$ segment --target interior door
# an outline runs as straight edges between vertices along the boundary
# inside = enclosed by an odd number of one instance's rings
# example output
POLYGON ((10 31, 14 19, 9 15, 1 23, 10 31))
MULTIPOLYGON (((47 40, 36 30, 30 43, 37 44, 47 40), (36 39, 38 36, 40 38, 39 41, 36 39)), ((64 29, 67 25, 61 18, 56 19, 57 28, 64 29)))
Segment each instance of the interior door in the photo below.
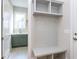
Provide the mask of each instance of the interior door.
POLYGON ((11 43, 10 45, 11 41, 10 36, 10 26, 11 14, 10 9, 9 0, 3 0, 3 14, 2 18, 3 16, 2 23, 2 39, 3 37, 2 43, 3 47, 2 45, 3 50, 1 51, 3 51, 3 55, 4 59, 7 59, 9 55, 11 46, 10 47, 11 43))
POLYGON ((9 39, 8 41, 9 37, 8 39, 9 31, 9 13, 7 7, 7 1, 3 0, 3 21, 2 19, 3 23, 3 30, 2 28, 3 34, 3 55, 4 59, 6 59, 7 58, 9 53, 7 52, 9 52, 8 45, 7 45, 9 42, 8 43, 9 39))
POLYGON ((76 0, 74 0, 73 5, 73 18, 72 16, 73 20, 73 24, 72 22, 73 27, 71 28, 73 28, 72 33, 73 31, 73 47, 74 59, 77 59, 77 7, 76 0))
POLYGON ((75 0, 71 0, 71 24, 72 36, 72 40, 71 38, 72 44, 71 42, 72 46, 72 52, 73 56, 72 54, 71 59, 77 59, 77 1, 75 0))

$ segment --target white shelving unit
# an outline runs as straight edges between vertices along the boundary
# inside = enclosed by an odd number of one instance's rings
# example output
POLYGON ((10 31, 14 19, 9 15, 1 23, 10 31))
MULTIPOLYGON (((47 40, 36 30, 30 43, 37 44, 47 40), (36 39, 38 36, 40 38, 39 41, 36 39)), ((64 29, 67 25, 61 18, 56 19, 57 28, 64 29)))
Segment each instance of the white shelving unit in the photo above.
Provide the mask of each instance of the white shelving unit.
MULTIPOLYGON (((33 55, 34 59, 65 59, 66 58, 65 53, 66 55, 66 49, 63 48, 59 46, 57 40, 58 42, 57 34, 60 35, 56 32, 59 32, 59 30, 55 30, 59 28, 58 25, 61 23, 58 23, 58 19, 60 19, 56 16, 63 16, 63 2, 59 1, 55 1, 55 0, 54 1, 50 0, 33 0, 33 9, 30 11, 33 11, 32 18, 34 20, 31 20, 35 22, 33 22, 34 26, 33 24, 34 28, 35 31, 34 32, 35 34, 33 35, 37 36, 33 39, 36 41, 36 44, 34 44, 33 55), (51 17, 48 15, 55 16, 57 17, 51 17), (45 16, 46 14, 48 16, 45 16), (37 15, 39 16, 34 16, 37 15), (44 16, 42 16, 43 14, 44 16), (48 48, 45 48, 46 47, 48 48)), ((34 41, 33 43, 35 43, 34 41)))
POLYGON ((49 15, 62 16, 63 15, 62 10, 63 5, 62 7, 63 3, 64 2, 57 1, 45 0, 33 0, 34 9, 33 7, 34 11, 33 12, 34 16, 36 14, 40 14, 49 15))

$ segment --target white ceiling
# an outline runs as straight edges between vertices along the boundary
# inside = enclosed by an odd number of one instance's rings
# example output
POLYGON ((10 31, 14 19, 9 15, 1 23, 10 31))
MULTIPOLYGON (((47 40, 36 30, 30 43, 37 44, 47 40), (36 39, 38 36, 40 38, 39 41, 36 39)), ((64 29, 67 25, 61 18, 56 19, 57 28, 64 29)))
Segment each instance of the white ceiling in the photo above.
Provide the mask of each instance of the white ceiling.
POLYGON ((11 0, 12 5, 14 6, 21 7, 28 8, 28 0, 11 0))

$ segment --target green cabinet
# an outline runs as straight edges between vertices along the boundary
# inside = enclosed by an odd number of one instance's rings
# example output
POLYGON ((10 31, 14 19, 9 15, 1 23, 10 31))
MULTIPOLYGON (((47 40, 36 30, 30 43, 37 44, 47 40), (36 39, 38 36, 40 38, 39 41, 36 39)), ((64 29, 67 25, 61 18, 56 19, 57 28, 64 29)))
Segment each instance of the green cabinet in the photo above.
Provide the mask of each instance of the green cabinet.
POLYGON ((28 46, 28 34, 17 34, 15 35, 11 35, 11 39, 12 47, 19 47, 28 46))

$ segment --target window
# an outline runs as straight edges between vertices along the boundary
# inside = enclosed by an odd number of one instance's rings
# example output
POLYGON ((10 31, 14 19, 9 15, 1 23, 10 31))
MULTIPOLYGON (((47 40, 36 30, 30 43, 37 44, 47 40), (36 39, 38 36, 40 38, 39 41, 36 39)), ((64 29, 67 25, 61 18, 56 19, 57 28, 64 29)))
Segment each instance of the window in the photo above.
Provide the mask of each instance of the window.
POLYGON ((15 12, 14 15, 14 33, 26 33, 26 13, 19 12, 15 12))

